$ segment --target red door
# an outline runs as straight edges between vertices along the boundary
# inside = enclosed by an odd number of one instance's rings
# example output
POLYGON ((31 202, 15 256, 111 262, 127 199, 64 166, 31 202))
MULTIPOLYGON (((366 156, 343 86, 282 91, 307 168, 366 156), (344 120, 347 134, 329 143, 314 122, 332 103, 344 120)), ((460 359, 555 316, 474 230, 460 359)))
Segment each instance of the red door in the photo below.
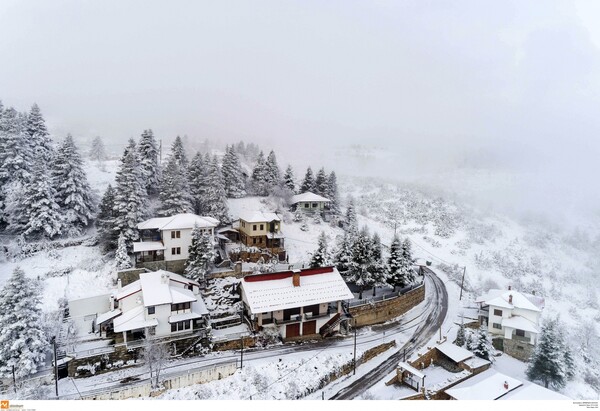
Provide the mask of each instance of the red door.
POLYGON ((300 336, 300 323, 297 323, 293 324, 288 324, 286 327, 286 338, 289 338, 296 337, 300 336))
POLYGON ((309 335, 316 334, 316 320, 311 321, 305 322, 303 324, 303 330, 302 335, 307 336, 305 335, 309 335))

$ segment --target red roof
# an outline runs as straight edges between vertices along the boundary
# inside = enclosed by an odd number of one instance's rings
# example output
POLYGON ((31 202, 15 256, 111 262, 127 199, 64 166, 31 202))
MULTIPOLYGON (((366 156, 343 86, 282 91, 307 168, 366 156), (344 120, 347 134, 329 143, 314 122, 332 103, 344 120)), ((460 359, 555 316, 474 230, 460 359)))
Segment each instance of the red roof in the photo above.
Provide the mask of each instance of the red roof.
MULTIPOLYGON (((244 278, 244 281, 249 282, 269 281, 274 280, 278 280, 288 278, 293 276, 294 272, 292 271, 284 271, 282 272, 270 273, 251 275, 244 278)), ((333 272, 333 267, 320 267, 316 268, 300 270, 300 276, 307 276, 328 273, 333 272)))

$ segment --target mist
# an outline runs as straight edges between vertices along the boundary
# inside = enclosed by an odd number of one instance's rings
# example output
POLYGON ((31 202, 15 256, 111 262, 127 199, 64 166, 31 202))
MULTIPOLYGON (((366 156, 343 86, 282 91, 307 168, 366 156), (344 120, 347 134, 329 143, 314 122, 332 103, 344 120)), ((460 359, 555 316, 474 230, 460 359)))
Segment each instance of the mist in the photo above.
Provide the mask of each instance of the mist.
POLYGON ((324 166, 344 174, 377 177, 433 185, 462 198, 504 211, 578 214, 598 210, 600 191, 595 177, 599 174, 600 134, 600 52, 599 7, 585 2, 466 1, 449 4, 426 1, 380 2, 215 2, 97 1, 3 1, 0 5, 0 100, 23 111, 37 101, 55 138, 70 132, 81 142, 99 135, 116 148, 149 127, 167 143, 178 135, 221 142, 254 141, 266 149, 275 149, 282 164, 324 166))

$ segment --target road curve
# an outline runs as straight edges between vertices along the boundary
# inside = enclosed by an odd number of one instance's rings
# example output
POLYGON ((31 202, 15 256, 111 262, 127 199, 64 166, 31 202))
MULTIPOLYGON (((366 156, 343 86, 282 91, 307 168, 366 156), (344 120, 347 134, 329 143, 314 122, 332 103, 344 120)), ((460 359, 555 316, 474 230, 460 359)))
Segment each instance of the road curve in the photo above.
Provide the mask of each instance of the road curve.
POLYGON ((434 303, 429 305, 430 309, 425 321, 420 324, 409 341, 380 365, 341 390, 329 399, 336 400, 347 400, 352 399, 364 392, 394 370, 403 358, 405 349, 407 357, 411 355, 418 349, 427 343, 435 334, 443 324, 448 310, 448 296, 446 288, 443 282, 429 268, 424 268, 425 274, 431 281, 434 287, 433 294, 434 303))

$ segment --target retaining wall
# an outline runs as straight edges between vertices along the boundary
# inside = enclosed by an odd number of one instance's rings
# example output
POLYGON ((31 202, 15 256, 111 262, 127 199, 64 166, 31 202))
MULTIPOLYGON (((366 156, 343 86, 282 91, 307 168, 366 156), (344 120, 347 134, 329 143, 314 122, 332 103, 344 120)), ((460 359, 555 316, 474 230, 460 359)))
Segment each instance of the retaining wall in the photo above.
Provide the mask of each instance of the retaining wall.
POLYGON ((349 312, 354 316, 357 327, 376 324, 385 322, 397 317, 405 313, 423 301, 425 297, 425 284, 422 286, 414 289, 406 293, 390 299, 353 307, 350 307, 349 312))

